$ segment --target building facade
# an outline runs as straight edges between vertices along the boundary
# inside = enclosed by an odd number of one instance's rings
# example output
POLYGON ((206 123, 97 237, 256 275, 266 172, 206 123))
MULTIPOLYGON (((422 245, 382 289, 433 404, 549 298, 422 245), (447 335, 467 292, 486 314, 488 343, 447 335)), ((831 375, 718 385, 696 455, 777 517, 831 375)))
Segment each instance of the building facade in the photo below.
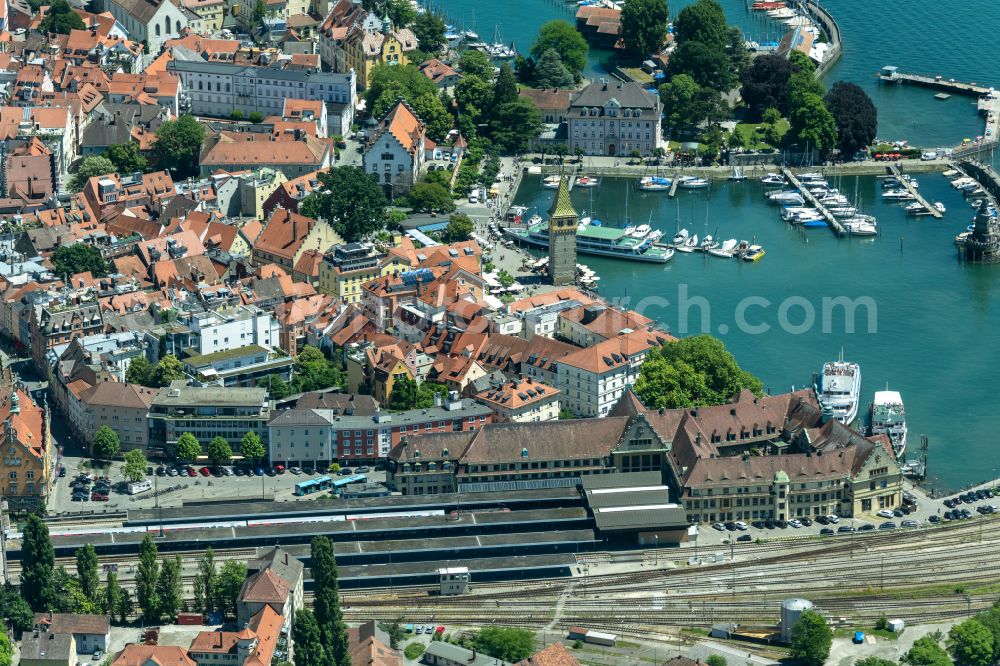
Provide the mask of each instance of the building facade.
POLYGON ((609 82, 605 80, 592 83, 572 98, 567 114, 568 148, 571 154, 579 147, 587 155, 627 156, 636 151, 645 156, 652 155, 661 143, 661 104, 657 94, 648 92, 638 83, 609 82))
POLYGON ((423 165, 426 147, 425 127, 408 103, 400 98, 381 121, 378 129, 365 150, 363 159, 365 171, 372 175, 382 186, 389 198, 405 195, 417 181, 423 165))

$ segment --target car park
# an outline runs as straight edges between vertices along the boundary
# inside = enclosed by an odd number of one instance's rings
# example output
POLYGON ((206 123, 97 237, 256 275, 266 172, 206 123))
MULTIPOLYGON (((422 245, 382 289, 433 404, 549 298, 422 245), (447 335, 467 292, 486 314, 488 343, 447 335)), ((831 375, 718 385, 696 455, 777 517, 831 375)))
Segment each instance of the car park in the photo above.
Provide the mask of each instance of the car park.
POLYGON ((891 521, 887 521, 882 523, 879 527, 880 530, 888 530, 897 529, 897 524, 891 521))

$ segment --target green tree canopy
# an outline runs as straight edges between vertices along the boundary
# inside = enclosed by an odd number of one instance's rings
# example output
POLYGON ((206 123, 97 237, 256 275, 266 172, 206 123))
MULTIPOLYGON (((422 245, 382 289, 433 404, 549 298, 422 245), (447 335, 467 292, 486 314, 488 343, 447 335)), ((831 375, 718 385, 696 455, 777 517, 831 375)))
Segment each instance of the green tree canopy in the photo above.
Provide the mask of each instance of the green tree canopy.
POLYGON ((818 613, 814 611, 804 611, 792 629, 790 644, 790 655, 803 666, 822 666, 828 657, 832 643, 832 632, 825 619, 818 613))
POLYGON ((486 81, 493 81, 494 66, 489 57, 481 51, 469 49, 463 52, 460 57, 458 67, 461 72, 464 76, 473 76, 486 81))
POLYGON ((620 33, 624 43, 625 56, 632 62, 639 62, 646 59, 648 55, 659 52, 666 38, 669 14, 666 0, 625 0, 622 7, 620 33))
POLYGON ((438 97, 436 85, 414 65, 396 65, 380 64, 372 69, 370 82, 365 94, 366 104, 371 116, 376 119, 382 118, 400 98, 412 103, 423 95, 427 94, 438 97))
POLYGON ((424 51, 433 54, 439 52, 445 44, 446 24, 439 16, 431 11, 427 11, 417 15, 410 28, 418 40, 420 48, 424 51))
POLYGON ((722 91, 730 89, 734 82, 734 77, 731 71, 729 58, 725 52, 716 50, 701 42, 693 41, 680 42, 671 55, 667 69, 667 74, 671 79, 680 74, 689 74, 700 86, 722 91))
POLYGON ((261 460, 265 458, 267 454, 264 446, 259 435, 255 432, 249 430, 243 437, 241 441, 240 452, 244 459, 253 462, 261 460))
POLYGON ((490 122, 490 132, 494 145, 501 153, 510 154, 524 152, 535 138, 539 136, 542 130, 541 114, 530 99, 519 96, 515 101, 503 105, 495 110, 495 116, 490 122))
POLYGON ((557 52, 553 49, 548 49, 542 52, 535 63, 534 72, 535 82, 538 87, 545 88, 566 88, 572 85, 574 79, 572 74, 565 66, 557 52))
POLYGON ((814 73, 816 69, 816 64, 808 55, 797 50, 792 50, 789 54, 788 59, 797 70, 806 72, 810 74, 814 73))
POLYGON ((110 160, 119 174, 128 174, 138 172, 146 172, 149 167, 148 159, 141 154, 138 143, 133 141, 129 141, 125 143, 112 145, 105 151, 104 156, 110 160))
POLYGON ((298 393, 319 390, 343 385, 345 380, 345 374, 341 369, 337 361, 325 357, 322 351, 312 345, 305 345, 302 351, 297 355, 295 368, 296 375, 292 383, 292 391, 298 393))
POLYGON ((175 380, 186 378, 182 363, 173 354, 168 354, 163 356, 152 370, 150 374, 150 381, 154 387, 165 387, 175 380))
POLYGON ((115 457, 120 452, 120 441, 117 432, 106 425, 102 425, 94 434, 94 441, 93 450, 94 456, 100 459, 107 460, 115 457))
POLYGON ((725 404, 743 390, 749 390, 760 396, 763 390, 760 380, 740 368, 732 354, 726 350, 721 341, 709 335, 698 335, 667 343, 658 349, 651 350, 646 359, 634 388, 636 395, 648 408, 655 409, 725 404))
POLYGON ((330 660, 326 653, 324 641, 316 618, 313 612, 307 608, 297 611, 293 631, 293 638, 295 647, 294 658, 295 666, 328 666, 330 660))
POLYGON ((415 408, 417 402, 418 388, 416 382, 408 376, 404 375, 396 379, 393 384, 389 399, 389 408, 393 410, 403 411, 415 408))
POLYGON ((192 462, 198 459, 202 454, 202 449, 198 440, 190 432, 183 432, 177 440, 176 449, 176 456, 178 460, 192 462))
POLYGON ((39 30, 43 33, 69 34, 73 30, 86 30, 86 25, 80 16, 72 10, 72 8, 66 0, 54 0, 50 5, 48 10, 39 26, 39 30))
POLYGON ((712 654, 706 659, 706 663, 709 666, 727 666, 727 661, 725 657, 716 654, 712 654))
POLYGON ((108 272, 108 263, 101 255, 99 250, 90 245, 78 242, 70 245, 64 245, 57 248, 51 257, 55 273, 61 277, 89 271, 95 277, 105 277, 108 272))
POLYGON ((960 666, 988 666, 994 662, 994 637, 990 630, 975 618, 971 618, 952 627, 948 634, 947 647, 955 663, 960 666))
POLYGON ((257 381, 257 387, 266 388, 271 398, 275 400, 281 400, 292 394, 292 390, 288 383, 280 376, 276 374, 271 374, 257 381))
POLYGON ((471 218, 467 215, 463 213, 455 213, 450 217, 448 225, 442 233, 442 240, 447 243, 452 243, 469 240, 473 231, 473 224, 471 218))
POLYGON ((237 599, 247 576, 247 564, 236 560, 227 560, 220 569, 214 591, 215 605, 227 618, 235 618, 237 599))
POLYGON ((788 92, 788 83, 791 76, 796 70, 794 65, 788 60, 780 56, 767 54, 753 59, 752 63, 741 75, 741 96, 752 114, 759 117, 767 108, 776 108, 783 116, 790 112, 788 92))
POLYGON ((475 636, 474 643, 479 651, 501 660, 509 662, 518 662, 526 659, 534 653, 536 649, 534 633, 528 629, 511 627, 488 626, 481 629, 475 636))
MULTIPOLYGON (((493 100, 494 90, 491 78, 485 78, 475 75, 465 75, 455 87, 455 100, 460 113, 473 123, 478 123, 487 118, 493 100)), ((477 50, 470 53, 479 53, 477 50)), ((468 133, 463 130, 463 134, 468 133)))
POLYGON ((148 532, 139 546, 139 561, 136 573, 135 587, 137 602, 145 623, 149 625, 155 624, 159 619, 158 582, 160 572, 158 550, 151 536, 148 532))
POLYGON ((92 544, 88 544, 76 550, 75 554, 77 574, 83 593, 90 598, 96 598, 99 585, 99 577, 97 569, 97 558, 95 550, 92 544))
POLYGON ((714 0, 699 0, 680 11, 674 25, 676 39, 681 43, 685 41, 698 41, 719 52, 725 51, 729 43, 728 27, 723 8, 714 0))
POLYGON ((102 176, 115 173, 118 171, 115 165, 106 157, 102 155, 89 155, 82 160, 76 171, 70 179, 68 186, 71 191, 78 192, 82 190, 91 177, 102 176))
POLYGON ((11 666, 13 653, 11 640, 6 631, 6 627, 0 626, 0 666, 11 666))
POLYGON ((231 447, 226 439, 220 436, 215 436, 209 443, 207 447, 207 455, 213 466, 217 466, 229 463, 231 461, 233 453, 231 447))
POLYGON ((427 135, 434 141, 439 143, 445 140, 452 127, 453 118, 444 105, 439 95, 426 92, 413 99, 411 105, 418 118, 425 124, 427 135))
POLYGON ((516 78, 513 71, 507 63, 503 62, 500 67, 495 86, 493 101, 493 107, 496 108, 504 104, 512 102, 516 100, 518 96, 518 90, 516 78))
POLYGON ((140 355, 132 358, 129 363, 125 377, 126 382, 148 386, 150 381, 152 368, 145 356, 140 355))
POLYGON ((124 456, 123 474, 130 482, 137 482, 142 480, 145 476, 147 465, 147 459, 144 453, 141 449, 133 449, 126 452, 124 456))
POLYGON ((182 566, 180 556, 164 560, 156 582, 157 615, 163 620, 172 622, 181 610, 183 605, 182 582, 182 566))
POLYGON ((313 574, 314 611, 329 661, 336 666, 350 666, 351 662, 347 633, 339 603, 339 575, 333 545, 328 537, 318 536, 311 540, 311 570, 313 574))
POLYGON ((874 142, 877 131, 877 110, 871 99, 863 89, 853 83, 837 81, 823 99, 835 121, 838 135, 838 146, 844 158, 850 159, 860 150, 864 150, 874 142))
POLYGON ((804 71, 796 71, 789 77, 788 86, 788 94, 792 112, 800 105, 802 99, 805 94, 812 94, 822 98, 825 93, 825 89, 823 85, 812 73, 804 71))
POLYGON ((800 102, 792 113, 790 131, 803 149, 807 147, 817 150, 819 154, 825 156, 837 145, 838 137, 835 119, 818 95, 811 93, 806 93, 800 97, 800 102))
POLYGON ((12 586, 8 586, 7 589, 0 591, 0 600, 2 600, 2 617, 6 617, 11 624, 15 633, 27 631, 31 630, 34 626, 34 614, 28 603, 19 593, 17 589, 12 586))
POLYGON ((342 166, 333 168, 318 177, 322 187, 322 191, 315 191, 300 203, 300 212, 310 217, 326 219, 343 239, 348 242, 361 240, 385 227, 387 202, 384 192, 373 178, 360 167, 342 166))
POLYGON ((174 180, 198 175, 200 155, 205 136, 205 127, 191 115, 181 115, 177 119, 164 122, 157 128, 153 148, 159 168, 171 170, 174 180))
POLYGON ((939 644, 937 640, 931 635, 926 635, 916 640, 909 651, 902 658, 902 662, 914 666, 953 666, 953 663, 948 654, 939 644))
POLYGON ((854 666, 897 666, 895 662, 877 657, 872 656, 859 659, 854 662, 854 666))
POLYGON ((455 204, 450 193, 446 187, 437 183, 416 183, 411 189, 406 198, 409 205, 416 212, 434 212, 448 213, 455 210, 455 204))
POLYGON ((669 125, 674 128, 687 125, 696 125, 701 119, 697 96, 701 86, 688 74, 677 74, 667 83, 660 87, 659 93, 669 125))
POLYGON ((531 49, 531 54, 537 62, 547 50, 554 50, 558 55, 562 63, 577 82, 580 78, 581 74, 587 65, 588 44, 574 24, 558 19, 547 22, 540 27, 539 33, 531 49))

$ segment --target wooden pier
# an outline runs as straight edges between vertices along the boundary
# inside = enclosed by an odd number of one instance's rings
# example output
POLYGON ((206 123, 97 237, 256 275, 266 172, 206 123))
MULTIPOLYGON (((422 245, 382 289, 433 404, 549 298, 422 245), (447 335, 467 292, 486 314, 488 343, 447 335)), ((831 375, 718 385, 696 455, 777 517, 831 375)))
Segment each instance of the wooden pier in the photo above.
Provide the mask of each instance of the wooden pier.
POLYGON ((781 173, 800 193, 822 216, 837 235, 843 235, 846 233, 844 227, 840 222, 823 204, 819 202, 815 195, 809 191, 807 186, 803 185, 789 168, 785 167, 781 167, 781 173))
POLYGON ((927 214, 939 219, 944 216, 940 211, 924 198, 908 179, 903 178, 902 174, 897 164, 893 163, 889 167, 893 175, 902 185, 927 212, 927 214))
POLYGON ((877 75, 880 81, 884 83, 902 83, 911 84, 943 91, 953 94, 959 94, 969 96, 981 97, 988 94, 992 89, 975 83, 965 83, 952 80, 946 80, 941 77, 935 77, 898 72, 895 67, 885 66, 877 75))
POLYGON ((675 196, 679 185, 680 176, 679 174, 675 174, 671 182, 671 185, 668 194, 671 198, 675 196))

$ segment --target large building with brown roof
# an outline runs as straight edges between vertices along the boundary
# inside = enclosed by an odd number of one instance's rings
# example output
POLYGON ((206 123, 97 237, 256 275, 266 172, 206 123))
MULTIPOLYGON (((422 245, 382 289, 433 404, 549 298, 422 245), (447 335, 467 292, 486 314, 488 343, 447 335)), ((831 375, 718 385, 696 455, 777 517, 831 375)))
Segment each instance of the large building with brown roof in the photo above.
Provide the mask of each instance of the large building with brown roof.
POLYGON ((178 646, 150 645, 133 643, 126 645, 124 649, 115 656, 110 666, 197 666, 196 662, 189 656, 187 650, 178 646))
POLYGON ((363 159, 365 171, 370 174, 381 184, 389 198, 404 195, 417 182, 424 160, 426 139, 425 126, 407 102, 399 99, 383 117, 376 132, 366 148, 363 159))
POLYGON ((533 422, 557 420, 560 412, 559 391, 555 387, 536 382, 529 378, 522 378, 513 380, 480 392, 475 395, 476 400, 489 407, 494 413, 498 421, 533 422))
POLYGON ((258 169, 264 167, 280 171, 289 179, 329 167, 333 159, 332 141, 299 132, 278 135, 250 132, 220 131, 207 137, 200 161, 201 175, 207 176, 220 169, 228 171, 240 171, 258 169))
MULTIPOLYGON (((147 412, 159 390, 135 384, 103 381, 83 390, 79 395, 81 421, 76 428, 78 434, 88 446, 93 446, 94 432, 106 425, 118 434, 122 450, 139 449, 146 451, 148 447, 148 431, 147 412)), ((68 400, 72 401, 75 397, 71 394, 68 400)))
POLYGON ((194 638, 187 652, 198 666, 217 666, 221 663, 234 666, 270 666, 285 626, 284 618, 266 604, 261 610, 248 619, 241 631, 231 631, 201 632, 194 638))
POLYGON ((330 224, 279 208, 271 214, 264 229, 256 240, 253 249, 253 258, 259 265, 274 263, 291 273, 303 253, 308 250, 326 251, 329 247, 344 242, 330 224))

